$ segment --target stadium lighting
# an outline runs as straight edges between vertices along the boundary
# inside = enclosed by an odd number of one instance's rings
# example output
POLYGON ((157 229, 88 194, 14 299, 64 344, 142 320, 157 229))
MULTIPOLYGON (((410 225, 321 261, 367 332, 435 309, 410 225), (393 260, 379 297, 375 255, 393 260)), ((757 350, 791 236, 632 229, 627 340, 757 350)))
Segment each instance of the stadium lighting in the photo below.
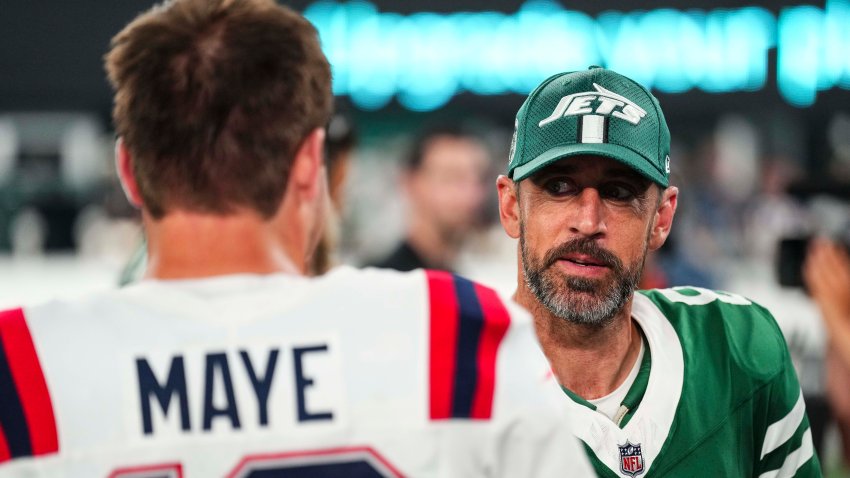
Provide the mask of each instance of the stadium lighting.
POLYGON ((814 103, 818 91, 836 87, 850 89, 850 30, 842 27, 850 23, 850 0, 828 0, 824 8, 805 6, 784 8, 778 16, 763 8, 752 6, 734 9, 695 10, 660 9, 628 12, 606 11, 595 18, 547 0, 530 0, 510 14, 489 11, 442 14, 422 12, 409 15, 381 12, 370 2, 356 0, 343 3, 324 0, 309 5, 304 14, 316 25, 333 68, 335 94, 348 95, 357 106, 369 110, 382 108, 394 97, 409 110, 426 111, 440 107, 462 91, 483 95, 512 93, 525 94, 553 72, 583 69, 592 64, 607 66, 663 93, 681 93, 696 89, 711 93, 761 90, 768 80, 768 51, 777 49, 777 86, 781 95, 791 104, 802 108, 814 103))

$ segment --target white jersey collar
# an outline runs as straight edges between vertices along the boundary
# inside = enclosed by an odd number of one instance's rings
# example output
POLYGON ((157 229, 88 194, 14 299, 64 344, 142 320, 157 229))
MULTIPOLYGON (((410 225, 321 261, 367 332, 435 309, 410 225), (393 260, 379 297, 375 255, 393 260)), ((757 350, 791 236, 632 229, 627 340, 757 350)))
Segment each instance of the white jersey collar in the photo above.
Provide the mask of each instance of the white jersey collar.
POLYGON ((681 343, 673 327, 659 309, 644 295, 635 292, 632 307, 632 316, 640 326, 647 340, 652 359, 652 365, 645 395, 630 421, 621 429, 605 416, 571 400, 567 400, 571 423, 577 436, 589 446, 598 459, 614 472, 621 476, 620 445, 640 445, 643 461, 643 473, 649 470, 667 440, 680 400, 684 377, 684 363, 681 343))

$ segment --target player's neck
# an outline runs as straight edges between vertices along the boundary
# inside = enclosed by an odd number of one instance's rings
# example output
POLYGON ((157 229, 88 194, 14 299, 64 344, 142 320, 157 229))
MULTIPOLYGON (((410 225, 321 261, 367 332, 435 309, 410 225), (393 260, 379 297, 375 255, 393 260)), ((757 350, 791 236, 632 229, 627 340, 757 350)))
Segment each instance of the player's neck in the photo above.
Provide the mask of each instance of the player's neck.
POLYGON ((561 385, 585 399, 590 400, 606 396, 611 393, 624 382, 639 356, 642 338, 635 322, 631 317, 631 299, 610 323, 603 327, 594 327, 575 324, 553 315, 535 299, 531 299, 520 292, 516 300, 530 310, 534 317, 535 328, 542 348, 550 363, 554 374, 561 385))
POLYGON ((447 237, 443 234, 437 225, 414 214, 409 225, 406 240, 420 257, 430 268, 447 269, 453 269, 453 265, 460 248, 460 241, 447 237))
POLYGON ((174 279, 195 278, 234 274, 266 274, 282 272, 303 275, 304 261, 295 262, 292 257, 304 257, 303 251, 298 251, 297 242, 276 234, 261 219, 247 215, 220 216, 179 212, 173 212, 156 222, 145 218, 149 260, 145 277, 157 279, 174 279))

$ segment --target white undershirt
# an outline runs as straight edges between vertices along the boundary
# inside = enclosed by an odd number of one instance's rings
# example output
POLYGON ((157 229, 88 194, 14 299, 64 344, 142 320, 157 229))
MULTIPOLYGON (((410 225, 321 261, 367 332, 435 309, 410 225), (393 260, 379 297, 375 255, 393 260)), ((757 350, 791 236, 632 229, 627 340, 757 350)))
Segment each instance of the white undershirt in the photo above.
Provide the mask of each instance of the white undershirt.
POLYGON ((645 345, 641 339, 641 346, 639 354, 629 374, 621 385, 611 393, 598 399, 588 400, 588 402, 596 406, 596 411, 608 417, 613 421, 616 421, 616 416, 621 404, 637 377, 644 354, 645 345))

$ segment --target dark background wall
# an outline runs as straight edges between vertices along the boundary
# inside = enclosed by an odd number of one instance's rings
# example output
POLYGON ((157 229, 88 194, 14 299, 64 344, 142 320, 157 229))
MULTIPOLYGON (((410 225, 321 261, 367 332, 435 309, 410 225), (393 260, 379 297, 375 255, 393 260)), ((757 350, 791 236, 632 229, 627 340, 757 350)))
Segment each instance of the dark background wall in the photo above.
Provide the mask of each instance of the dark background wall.
MULTIPOLYGON (((78 110, 95 111, 107 117, 110 104, 110 91, 104 76, 101 58, 108 48, 110 38, 137 14, 154 4, 149 0, 91 1, 73 2, 54 0, 45 1, 3 0, 0 4, 0 111, 45 110, 78 110)), ((716 95, 696 92, 676 95, 662 95, 661 99, 675 111, 699 111, 702 115, 739 109, 747 110, 766 104, 775 104, 784 109, 784 105, 775 88, 775 78, 769 78, 766 89, 760 92, 716 95)), ((419 11, 433 11, 437 12, 491 10, 509 12, 516 11, 522 3, 515 1, 457 1, 451 0, 409 1, 404 2, 381 0, 372 2, 381 10, 408 13, 419 11)), ((709 9, 757 4, 777 14, 783 7, 808 3, 788 1, 757 2, 689 0, 673 1, 650 0, 639 3, 640 10, 669 7, 680 9, 696 8, 709 9)), ((560 2, 564 7, 593 15, 609 10, 632 11, 639 5, 628 1, 602 2, 584 1, 560 2)), ((824 110, 832 110, 837 101, 850 99, 846 91, 838 90, 819 95, 817 103, 802 114, 819 114, 824 110)), ((485 110, 495 105, 500 112, 507 102, 512 105, 516 99, 489 98, 480 104, 485 110)), ((297 9, 303 9, 310 1, 300 0, 286 3, 297 9)), ((474 98, 465 100, 462 96, 458 101, 467 106, 479 106, 474 98)), ((771 60, 771 74, 775 74, 775 56, 771 60)))

